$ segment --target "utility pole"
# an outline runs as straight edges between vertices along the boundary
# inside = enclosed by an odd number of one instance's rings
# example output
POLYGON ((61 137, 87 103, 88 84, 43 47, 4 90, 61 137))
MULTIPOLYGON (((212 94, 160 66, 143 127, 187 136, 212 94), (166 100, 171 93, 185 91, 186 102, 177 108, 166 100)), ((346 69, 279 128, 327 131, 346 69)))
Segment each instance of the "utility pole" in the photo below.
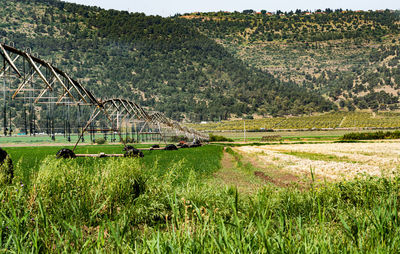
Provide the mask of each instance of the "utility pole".
POLYGON ((117 111, 117 124, 116 128, 118 131, 119 127, 119 111, 117 111))
POLYGON ((244 122, 244 141, 246 144, 246 130, 245 119, 244 122))

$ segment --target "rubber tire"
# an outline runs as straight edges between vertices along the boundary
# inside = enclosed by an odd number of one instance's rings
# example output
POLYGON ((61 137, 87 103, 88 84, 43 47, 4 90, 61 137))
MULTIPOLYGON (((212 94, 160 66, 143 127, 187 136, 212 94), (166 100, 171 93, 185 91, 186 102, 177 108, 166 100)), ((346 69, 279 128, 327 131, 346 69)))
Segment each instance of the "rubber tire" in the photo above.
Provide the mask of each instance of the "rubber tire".
POLYGON ((76 157, 75 153, 71 150, 66 148, 62 148, 64 149, 59 150, 56 155, 57 158, 61 158, 65 159, 76 158, 76 157))

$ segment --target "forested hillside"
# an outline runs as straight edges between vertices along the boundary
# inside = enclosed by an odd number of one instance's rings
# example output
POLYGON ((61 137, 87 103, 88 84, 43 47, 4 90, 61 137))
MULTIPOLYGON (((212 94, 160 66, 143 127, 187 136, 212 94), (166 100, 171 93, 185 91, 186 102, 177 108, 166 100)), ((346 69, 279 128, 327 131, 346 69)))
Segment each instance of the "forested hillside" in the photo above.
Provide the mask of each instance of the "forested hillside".
POLYGON ((215 13, 199 13, 187 14, 180 16, 181 21, 198 28, 201 33, 206 35, 225 47, 233 55, 259 70, 267 71, 282 81, 290 81, 310 90, 317 91, 328 98, 341 108, 351 110, 361 109, 388 110, 398 108, 400 83, 400 25, 399 12, 387 10, 383 11, 348 11, 327 9, 317 11, 313 13, 299 10, 295 12, 274 14, 264 11, 257 13, 250 10, 232 13, 221 12, 215 13))
POLYGON ((89 7, 53 0, 18 1, 0 0, 0 35, 2 40, 14 42, 16 47, 24 49, 28 47, 45 59, 50 60, 79 80, 100 97, 120 96, 132 99, 147 107, 164 112, 175 119, 206 120, 216 120, 245 115, 284 115, 328 111, 338 108, 351 111, 359 109, 392 110, 399 108, 400 70, 400 30, 399 11, 364 11, 322 10, 312 13, 299 10, 288 13, 255 12, 251 10, 240 12, 197 13, 180 15, 168 18, 89 7))
POLYGON ((325 111, 333 109, 333 104, 320 96, 297 86, 294 82, 283 82, 264 71, 250 67, 241 60, 236 58, 225 48, 198 31, 189 24, 182 23, 180 19, 149 16, 143 14, 115 11, 49 0, 23 1, 0 0, 0 34, 3 40, 14 42, 16 47, 23 49, 29 47, 42 58, 50 60, 79 80, 98 96, 103 98, 116 96, 130 98, 145 106, 161 111, 177 119, 185 117, 192 120, 212 120, 223 119, 244 114, 300 114, 319 111, 325 111))

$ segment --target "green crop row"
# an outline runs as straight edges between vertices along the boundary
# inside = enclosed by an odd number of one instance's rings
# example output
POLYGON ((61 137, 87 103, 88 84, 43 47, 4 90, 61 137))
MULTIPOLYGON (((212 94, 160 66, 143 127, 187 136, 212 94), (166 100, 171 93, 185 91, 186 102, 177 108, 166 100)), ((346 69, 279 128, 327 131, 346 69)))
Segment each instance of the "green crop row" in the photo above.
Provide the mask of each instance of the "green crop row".
POLYGON ((249 120, 251 119, 224 121, 213 123, 193 124, 192 127, 202 131, 229 131, 242 130, 245 128, 249 131, 263 131, 271 129, 310 129, 333 128, 373 127, 380 128, 395 128, 400 127, 400 113, 390 112, 379 113, 357 112, 341 112, 337 113, 328 113, 320 115, 305 116, 268 118, 249 120))

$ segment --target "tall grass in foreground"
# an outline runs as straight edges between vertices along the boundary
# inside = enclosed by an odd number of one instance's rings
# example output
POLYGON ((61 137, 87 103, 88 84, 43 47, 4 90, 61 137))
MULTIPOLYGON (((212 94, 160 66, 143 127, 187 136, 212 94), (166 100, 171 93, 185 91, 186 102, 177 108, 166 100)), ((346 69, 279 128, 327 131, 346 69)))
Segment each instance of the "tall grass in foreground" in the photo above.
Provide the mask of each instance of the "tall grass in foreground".
POLYGON ((196 155, 194 150, 185 155, 163 153, 158 155, 158 159, 152 162, 118 159, 94 162, 90 167, 83 167, 77 160, 63 161, 52 159, 45 160, 29 186, 18 183, 0 188, 0 252, 95 252, 150 253, 225 252, 246 253, 250 252, 269 253, 383 252, 400 252, 400 239, 399 196, 400 178, 387 179, 381 178, 364 178, 312 188, 308 192, 295 189, 277 189, 269 185, 252 196, 241 195, 234 187, 218 188, 208 185, 203 180, 216 170, 223 150, 215 146, 198 150, 203 157, 201 166, 209 167, 209 170, 203 170, 188 159, 196 155), (175 161, 174 156, 181 158, 175 161), (170 157, 170 163, 165 162, 170 157))

